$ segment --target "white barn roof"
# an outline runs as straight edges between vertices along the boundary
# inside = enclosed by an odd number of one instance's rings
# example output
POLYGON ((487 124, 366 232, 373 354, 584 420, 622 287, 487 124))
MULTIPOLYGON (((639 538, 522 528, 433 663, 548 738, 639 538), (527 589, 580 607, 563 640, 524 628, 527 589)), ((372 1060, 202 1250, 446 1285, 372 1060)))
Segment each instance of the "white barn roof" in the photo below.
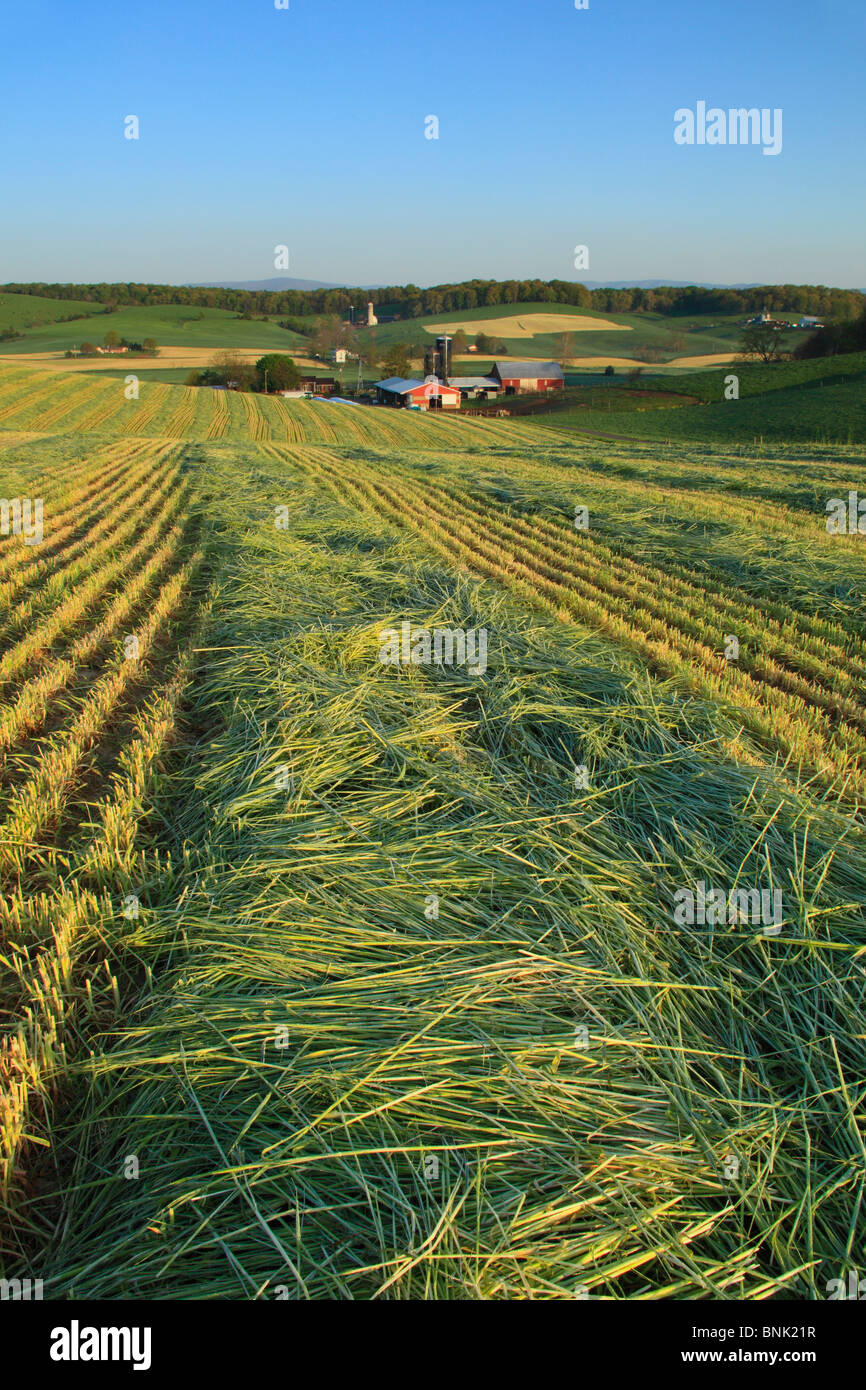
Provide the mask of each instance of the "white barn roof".
POLYGON ((424 383, 419 380, 411 380, 398 377, 394 377, 375 382, 376 387, 396 393, 402 394, 424 383))
MULTIPOLYGON (((423 387, 428 384, 423 379, 407 379, 396 377, 376 382, 376 387, 395 394, 405 394, 423 387)), ((439 391, 448 391, 456 388, 437 383, 439 391)), ((436 394, 433 383, 429 383, 431 390, 431 394, 436 394)))

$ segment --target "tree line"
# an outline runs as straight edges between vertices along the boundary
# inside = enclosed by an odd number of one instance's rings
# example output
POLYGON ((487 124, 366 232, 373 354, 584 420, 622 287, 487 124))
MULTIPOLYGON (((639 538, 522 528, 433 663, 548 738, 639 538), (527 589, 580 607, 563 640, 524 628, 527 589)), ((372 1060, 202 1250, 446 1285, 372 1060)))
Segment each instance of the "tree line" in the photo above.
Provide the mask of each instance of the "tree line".
MULTIPOLYGON (((381 313, 407 319, 463 310, 531 302, 562 304, 605 313, 653 312, 670 315, 744 314, 764 310, 819 315, 824 318, 855 320, 863 314, 866 298, 860 291, 808 285, 768 285, 742 289, 707 289, 699 286, 591 290, 581 283, 558 280, 473 280, 421 289, 413 284, 376 288, 375 299, 381 313)), ((102 304, 108 312, 118 307, 183 305, 230 310, 245 316, 283 316, 346 315, 353 304, 358 310, 374 293, 362 287, 320 290, 252 291, 232 289, 135 283, 68 284, 33 282, 5 284, 2 291, 58 299, 74 299, 102 304)))

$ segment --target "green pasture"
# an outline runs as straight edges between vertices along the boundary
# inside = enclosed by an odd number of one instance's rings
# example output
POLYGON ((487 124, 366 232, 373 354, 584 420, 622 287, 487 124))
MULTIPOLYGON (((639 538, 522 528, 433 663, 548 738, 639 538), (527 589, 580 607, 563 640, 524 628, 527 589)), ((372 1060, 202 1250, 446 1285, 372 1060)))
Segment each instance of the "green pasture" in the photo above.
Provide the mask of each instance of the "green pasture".
MULTIPOLYGON (((157 306, 125 307, 112 314, 100 310, 89 322, 79 321, 66 324, 50 324, 28 331, 22 339, 0 345, 7 353, 63 351, 89 340, 101 346, 106 333, 113 331, 123 338, 140 342, 151 336, 161 346, 178 346, 219 349, 244 348, 303 352, 307 341, 296 333, 280 328, 276 318, 268 321, 240 319, 231 311, 193 306, 157 306)), ((2 296, 11 299, 25 299, 34 306, 52 302, 25 296, 2 296)), ((76 306, 69 301, 56 301, 71 313, 76 306)))
POLYGON ((840 384, 825 383, 820 380, 741 399, 665 410, 625 411, 598 409, 580 410, 564 415, 537 417, 540 425, 661 440, 702 440, 712 443, 776 441, 831 442, 858 444, 866 443, 866 380, 862 379, 840 384))
MULTIPOLYGON (((55 327, 55 331, 61 331, 61 327, 56 321, 74 314, 96 316, 102 312, 101 306, 91 302, 53 299, 21 294, 0 292, 0 332, 10 328, 23 332, 55 327)), ((4 343, 1 350, 8 351, 13 349, 4 343)), ((75 324, 70 324, 70 331, 75 330, 75 324)), ((81 320, 82 330, 86 327, 81 320)))

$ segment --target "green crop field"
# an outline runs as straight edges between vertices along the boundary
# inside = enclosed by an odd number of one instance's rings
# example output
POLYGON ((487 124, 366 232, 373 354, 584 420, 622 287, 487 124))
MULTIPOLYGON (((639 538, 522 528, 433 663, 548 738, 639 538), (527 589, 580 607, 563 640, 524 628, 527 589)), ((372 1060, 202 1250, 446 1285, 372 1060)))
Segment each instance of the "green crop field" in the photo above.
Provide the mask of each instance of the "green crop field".
POLYGON ((59 317, 61 312, 71 314, 79 309, 91 313, 90 321, 81 319, 68 323, 46 323, 25 333, 23 337, 0 345, 5 353, 63 352, 88 340, 101 346, 106 333, 113 331, 130 341, 141 342, 150 336, 160 345, 219 350, 246 349, 276 350, 302 352, 307 340, 292 331, 280 328, 277 320, 243 319, 228 310, 178 305, 143 307, 124 307, 107 315, 99 305, 46 300, 32 296, 0 295, 0 328, 5 322, 3 300, 26 301, 31 307, 31 314, 24 307, 14 309, 22 318, 59 317))
POLYGON ((146 381, 128 402, 123 378, 0 367, 0 693, 0 1278, 40 1271, 46 1299, 815 1300, 863 1249, 866 1034, 866 645, 863 622, 866 537, 827 531, 827 502, 866 488, 855 362, 845 383, 827 372, 745 373, 742 400, 714 403, 713 382, 694 379, 701 405, 490 420, 263 398, 146 381), (582 437, 602 417, 669 440, 582 437), (729 417, 765 439, 760 447, 715 423, 729 417), (675 438, 674 422, 695 420, 702 436, 675 438), (836 410, 838 443, 817 443, 836 410))
MULTIPOLYGON (((67 326, 57 324, 60 319, 78 316, 79 331, 86 331, 87 326, 84 322, 84 316, 93 316, 102 313, 101 306, 91 302, 53 299, 15 293, 0 292, 0 334, 9 328, 21 332, 28 330, 39 331, 47 326, 50 332, 61 334, 66 331, 67 326)), ((68 325, 69 331, 75 333, 75 325, 68 325)), ((8 346, 4 345, 4 350, 11 350, 8 346)))
POLYGON ((753 396, 734 401, 667 409, 618 410, 613 400, 609 409, 600 406, 541 418, 560 430, 567 425, 579 431, 665 440, 710 440, 726 443, 738 441, 746 445, 766 441, 838 442, 858 445, 866 442, 866 377, 844 383, 817 381, 802 386, 776 390, 765 396, 753 396))
POLYGON ((765 395, 769 392, 820 382, 826 384, 862 383, 866 376, 866 351, 832 357, 824 357, 799 361, 791 360, 768 364, 740 361, 709 370, 692 369, 683 373, 680 381, 675 374, 642 375, 637 384, 641 390, 650 389, 667 393, 679 391, 708 404, 724 400, 726 382, 731 373, 736 374, 740 398, 765 395))
POLYGON ((860 382, 834 385, 817 382, 809 386, 777 391, 768 398, 748 398, 741 401, 638 415, 596 411, 586 412, 585 428, 650 438, 754 442, 788 440, 861 444, 866 442, 866 383, 866 378, 860 382))
POLYGON ((568 388, 561 399, 543 402, 544 412, 531 417, 537 424, 557 430, 664 440, 704 440, 751 445, 766 441, 837 442, 853 444, 866 442, 866 352, 841 356, 768 365, 734 363, 722 369, 678 375, 643 376, 633 381, 618 379, 568 388), (737 377, 738 399, 724 399, 732 373, 737 377))

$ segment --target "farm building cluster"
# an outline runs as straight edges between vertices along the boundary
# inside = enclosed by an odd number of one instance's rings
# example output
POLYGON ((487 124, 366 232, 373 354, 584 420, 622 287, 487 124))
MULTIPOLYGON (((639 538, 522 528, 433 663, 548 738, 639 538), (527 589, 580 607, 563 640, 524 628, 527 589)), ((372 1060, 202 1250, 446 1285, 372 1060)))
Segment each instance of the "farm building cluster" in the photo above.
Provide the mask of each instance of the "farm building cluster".
POLYGON ((78 357, 96 355, 121 355, 129 352, 129 345, 124 343, 119 345, 109 345, 103 346, 97 345, 93 345, 86 351, 82 348, 75 347, 68 349, 64 355, 67 357, 78 357))
POLYGON ((780 329, 814 330, 826 327, 823 321, 818 316, 804 315, 798 321, 776 318, 766 310, 761 313, 747 319, 740 326, 744 328, 757 327, 780 329))
POLYGON ((511 361, 502 359, 495 361, 488 375, 470 376, 455 376, 451 374, 450 347, 451 339, 447 334, 436 338, 435 347, 428 349, 425 355, 425 380, 395 377, 376 382, 376 403, 391 406, 425 410, 458 408, 462 401, 561 390, 565 383, 563 371, 558 363, 551 361, 511 361))

